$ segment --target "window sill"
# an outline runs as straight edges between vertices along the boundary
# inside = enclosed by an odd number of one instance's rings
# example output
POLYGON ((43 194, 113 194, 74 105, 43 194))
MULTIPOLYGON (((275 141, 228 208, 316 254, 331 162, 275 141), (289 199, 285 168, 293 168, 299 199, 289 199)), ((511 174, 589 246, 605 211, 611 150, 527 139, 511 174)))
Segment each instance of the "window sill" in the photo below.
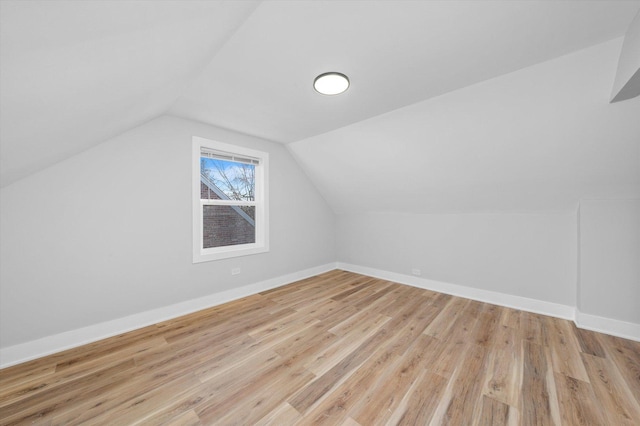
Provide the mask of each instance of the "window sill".
POLYGON ((218 249, 215 248, 202 250, 198 253, 194 253, 193 264, 224 259, 250 255, 268 252, 269 248, 263 245, 249 244, 251 245, 241 245, 232 248, 228 246, 222 247, 218 249))

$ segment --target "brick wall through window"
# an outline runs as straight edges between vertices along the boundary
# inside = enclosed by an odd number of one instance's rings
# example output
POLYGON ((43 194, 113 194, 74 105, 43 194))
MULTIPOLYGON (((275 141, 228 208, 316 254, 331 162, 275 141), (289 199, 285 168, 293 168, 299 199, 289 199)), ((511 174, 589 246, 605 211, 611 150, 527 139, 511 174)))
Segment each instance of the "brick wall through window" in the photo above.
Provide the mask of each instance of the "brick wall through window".
MULTIPOLYGON (((241 212, 239 207, 232 206, 208 205, 204 206, 203 217, 203 248, 207 248, 255 243, 255 225, 248 220, 241 212)), ((206 199, 221 199, 216 193, 203 182, 201 182, 201 198, 206 199)), ((250 217, 255 217, 255 207, 245 208, 245 212, 250 217)))

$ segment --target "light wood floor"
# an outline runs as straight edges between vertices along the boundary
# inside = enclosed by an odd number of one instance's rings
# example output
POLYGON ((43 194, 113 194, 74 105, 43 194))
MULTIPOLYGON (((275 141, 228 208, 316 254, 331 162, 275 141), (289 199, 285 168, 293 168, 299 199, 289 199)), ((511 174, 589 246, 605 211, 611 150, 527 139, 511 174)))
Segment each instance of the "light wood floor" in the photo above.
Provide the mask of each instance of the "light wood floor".
POLYGON ((484 425, 516 424, 531 425, 640 425, 640 343, 577 329, 571 322, 440 294, 341 271, 334 271, 294 284, 0 371, 0 424, 168 424, 175 425, 210 424, 323 424, 336 425, 421 424, 484 425))

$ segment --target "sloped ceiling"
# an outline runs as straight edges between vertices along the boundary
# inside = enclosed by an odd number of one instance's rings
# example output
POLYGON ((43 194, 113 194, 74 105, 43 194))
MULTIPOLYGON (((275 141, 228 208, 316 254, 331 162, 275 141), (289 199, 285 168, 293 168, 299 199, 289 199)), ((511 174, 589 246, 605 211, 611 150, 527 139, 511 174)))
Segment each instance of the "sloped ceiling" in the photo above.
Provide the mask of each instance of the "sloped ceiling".
POLYGON ((639 2, 593 1, 354 1, 287 1, 263 2, 209 64, 199 77, 170 110, 172 114, 229 128, 281 142, 288 143, 319 134, 410 104, 423 100, 623 35, 640 6, 639 2), (352 84, 346 96, 327 98, 315 93, 311 84, 315 76, 325 71, 339 71, 349 75, 352 84))
MULTIPOLYGON (((470 125, 483 126, 484 121, 463 119, 478 114, 505 114, 518 124, 519 116, 494 98, 489 113, 480 105, 470 108, 475 88, 483 82, 521 69, 527 77, 508 84, 508 101, 537 94, 529 86, 527 67, 623 36, 640 6, 640 1, 267 1, 263 2, 221 1, 68 1, 1 2, 0 77, 0 143, 3 186, 162 114, 168 113, 287 144, 336 211, 395 209, 416 211, 539 210, 565 209, 578 193, 571 170, 545 176, 521 173, 523 169, 552 170, 571 163, 570 150, 576 147, 564 137, 552 141, 565 145, 559 160, 548 154, 557 148, 550 142, 533 149, 534 162, 518 161, 496 173, 493 162, 474 163, 468 153, 479 154, 470 125), (315 93, 311 86, 314 76, 331 69, 349 74, 353 86, 343 96, 327 97, 315 93), (379 175, 387 158, 394 158, 393 166, 410 171, 400 191, 379 175), (420 163, 426 142, 445 134, 450 135, 431 145, 429 153, 441 152, 437 162, 420 163), (544 196, 557 179, 564 179, 568 186, 544 196), (512 192, 496 191, 496 182, 511 188, 512 192), (441 127, 442 132, 429 133, 424 126, 441 127), (424 165, 446 172, 433 176, 424 165), (459 201, 471 193, 474 204, 459 201), (388 206, 377 202, 385 194, 388 206), (406 132, 395 131, 404 124, 406 132)), ((569 108, 580 103, 585 88, 562 77, 564 83, 540 88, 552 100, 565 83, 571 86, 554 104, 569 108)), ((504 145, 508 137, 495 120, 484 126, 487 140, 497 133, 495 145, 485 146, 497 162, 505 152, 520 148, 504 145)), ((610 61, 598 75, 612 80, 605 91, 611 93, 618 45, 612 46, 589 64, 610 61)), ((587 180, 621 175, 617 182, 634 180, 626 163, 623 171, 584 176, 587 180)), ((628 158, 628 131, 621 154, 606 164, 616 169, 619 157, 628 158)), ((576 69, 571 63, 551 70, 576 69)), ((535 108, 522 113, 550 114, 535 108)), ((520 121, 523 131, 532 124, 520 121)), ((486 99, 487 93, 482 91, 477 99, 486 99)), ((493 89, 506 90, 501 82, 493 89)), ((539 95, 540 105, 548 105, 539 95)), ((592 80, 577 80, 588 85, 592 80)))
POLYGON ((501 76, 319 135, 289 144, 289 148, 337 213, 386 212, 440 213, 516 212, 575 212, 580 198, 640 198, 640 97, 612 105, 608 101, 622 39, 617 39, 501 76))
POLYGON ((164 113, 256 7, 258 2, 212 1, 4 1, 0 2, 0 121, 1 182, 3 186, 93 146, 164 113))

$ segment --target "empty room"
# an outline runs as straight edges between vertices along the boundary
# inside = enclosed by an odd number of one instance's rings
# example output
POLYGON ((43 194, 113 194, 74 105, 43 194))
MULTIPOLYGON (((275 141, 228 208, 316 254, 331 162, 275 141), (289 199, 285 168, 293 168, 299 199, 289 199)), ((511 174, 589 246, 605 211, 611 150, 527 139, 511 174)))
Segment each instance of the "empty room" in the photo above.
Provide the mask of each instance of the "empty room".
POLYGON ((640 426, 640 0, 0 0, 0 425, 529 425, 640 426))

